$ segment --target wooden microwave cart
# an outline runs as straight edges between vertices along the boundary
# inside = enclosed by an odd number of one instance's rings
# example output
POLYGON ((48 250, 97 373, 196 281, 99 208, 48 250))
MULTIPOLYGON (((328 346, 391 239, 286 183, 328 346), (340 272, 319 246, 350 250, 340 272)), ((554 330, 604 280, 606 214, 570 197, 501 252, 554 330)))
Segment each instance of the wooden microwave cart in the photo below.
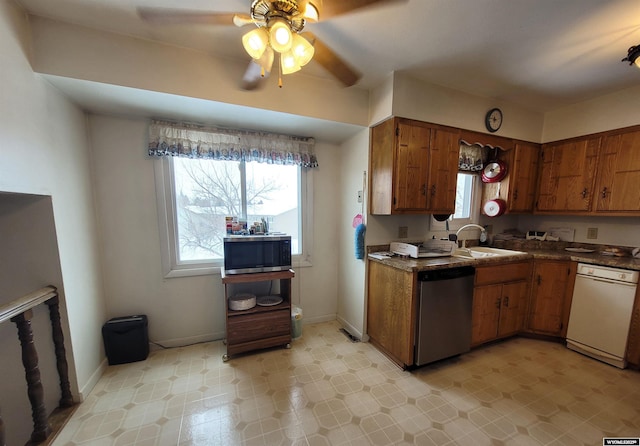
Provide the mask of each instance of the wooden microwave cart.
POLYGON ((226 338, 225 343, 228 351, 221 357, 225 363, 232 356, 237 354, 260 349, 279 346, 290 348, 291 338, 291 280, 295 274, 293 270, 284 271, 228 275, 221 269, 221 276, 225 289, 226 338), (279 279, 281 303, 271 306, 256 306, 247 310, 230 310, 228 306, 228 300, 233 294, 233 284, 272 281, 279 279))

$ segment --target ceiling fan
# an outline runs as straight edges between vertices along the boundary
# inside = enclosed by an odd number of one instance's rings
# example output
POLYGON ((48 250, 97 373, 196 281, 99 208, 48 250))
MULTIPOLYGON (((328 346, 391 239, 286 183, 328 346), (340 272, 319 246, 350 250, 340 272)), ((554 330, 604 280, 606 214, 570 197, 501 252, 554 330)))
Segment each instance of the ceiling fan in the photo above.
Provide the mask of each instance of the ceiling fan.
POLYGON ((279 86, 282 87, 282 75, 298 71, 313 58, 345 86, 352 86, 360 79, 361 74, 351 67, 330 48, 319 40, 316 35, 308 31, 302 32, 306 25, 371 6, 378 6, 407 0, 252 0, 249 14, 241 13, 210 13, 177 9, 142 7, 137 9, 139 16, 147 22, 157 24, 192 24, 233 25, 240 27, 251 25, 256 27, 242 36, 243 46, 252 59, 242 81, 242 87, 247 90, 252 90, 259 86, 261 80, 270 74, 275 59, 279 70, 279 86))

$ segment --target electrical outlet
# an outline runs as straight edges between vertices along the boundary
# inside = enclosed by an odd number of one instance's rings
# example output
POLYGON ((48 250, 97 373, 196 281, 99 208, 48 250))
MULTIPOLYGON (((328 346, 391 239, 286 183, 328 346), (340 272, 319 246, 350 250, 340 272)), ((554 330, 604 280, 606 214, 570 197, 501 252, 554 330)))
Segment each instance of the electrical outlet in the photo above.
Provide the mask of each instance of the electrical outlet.
POLYGON ((408 227, 406 226, 399 226, 398 231, 398 237, 401 238, 408 238, 408 227))
POLYGON ((360 189, 357 193, 357 201, 358 203, 362 203, 363 199, 363 191, 361 190, 360 189))
POLYGON ((586 238, 589 239, 597 239, 598 233, 598 228, 588 228, 587 230, 587 234, 586 238))

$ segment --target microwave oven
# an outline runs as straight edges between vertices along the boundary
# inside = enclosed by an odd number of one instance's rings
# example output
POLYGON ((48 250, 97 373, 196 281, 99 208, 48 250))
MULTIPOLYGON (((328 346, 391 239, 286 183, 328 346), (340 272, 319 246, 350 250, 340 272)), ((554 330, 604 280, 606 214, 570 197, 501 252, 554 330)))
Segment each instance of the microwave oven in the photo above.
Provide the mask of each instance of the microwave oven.
POLYGON ((284 271, 288 270, 292 267, 291 254, 291 236, 277 235, 256 235, 246 236, 240 235, 238 236, 230 236, 224 238, 224 268, 225 274, 240 274, 262 272, 284 271))

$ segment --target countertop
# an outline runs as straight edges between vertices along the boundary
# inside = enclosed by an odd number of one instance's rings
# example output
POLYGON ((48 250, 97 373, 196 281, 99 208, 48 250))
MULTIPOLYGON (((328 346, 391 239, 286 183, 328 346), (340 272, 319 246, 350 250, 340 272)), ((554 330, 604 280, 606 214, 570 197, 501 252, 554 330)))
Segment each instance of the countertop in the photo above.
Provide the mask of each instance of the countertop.
MULTIPOLYGON (((579 253, 566 251, 562 249, 527 248, 521 247, 517 248, 504 246, 500 246, 500 248, 520 250, 526 253, 515 255, 469 259, 454 257, 444 257, 415 259, 407 257, 396 256, 386 259, 376 259, 369 256, 369 260, 387 265, 397 269, 409 272, 415 272, 451 268, 461 266, 487 266, 515 262, 521 260, 537 259, 552 260, 566 260, 597 265, 640 271, 640 260, 629 256, 621 257, 603 255, 598 249, 593 253, 579 253)), ((368 247, 368 253, 387 250, 381 247, 368 247)))

